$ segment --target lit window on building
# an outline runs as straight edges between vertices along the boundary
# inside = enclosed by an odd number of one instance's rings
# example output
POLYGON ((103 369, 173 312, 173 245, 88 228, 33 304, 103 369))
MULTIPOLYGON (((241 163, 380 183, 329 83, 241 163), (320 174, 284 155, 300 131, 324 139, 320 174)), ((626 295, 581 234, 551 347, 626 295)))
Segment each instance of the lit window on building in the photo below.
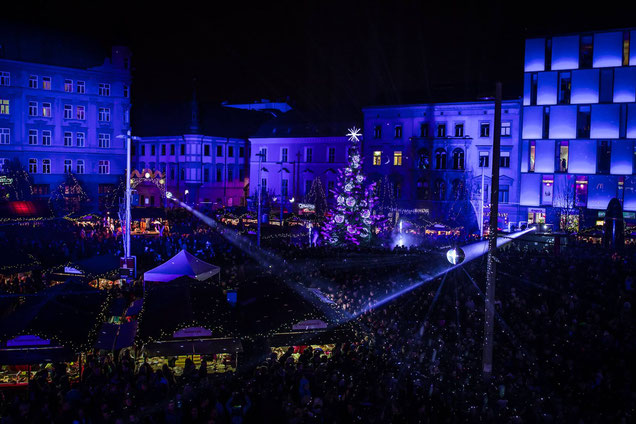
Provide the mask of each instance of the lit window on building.
POLYGON ((528 172, 534 172, 535 170, 536 156, 536 141, 532 140, 529 143, 529 157, 528 172))
POLYGON ((373 165, 378 166, 382 164, 381 159, 382 152, 380 151, 374 151, 373 154, 373 165))
POLYGON ((45 90, 51 90, 51 77, 46 77, 46 76, 42 78, 42 88, 45 90))
POLYGON ((575 207, 584 207, 587 205, 588 193, 588 176, 577 176, 575 182, 575 207))
POLYGON ((74 92, 73 91, 73 81, 69 79, 65 79, 64 86, 64 91, 68 93, 74 92))
POLYGON ((42 103, 42 116, 45 117, 51 117, 52 115, 51 103, 42 103))
POLYGON ((554 181, 552 177, 543 177, 542 181, 541 204, 544 205, 552 205, 553 200, 554 188, 554 181))
POLYGON ((394 151, 394 166, 401 166, 402 164, 402 152, 400 151, 394 151))
POLYGON ((556 169, 561 173, 565 173, 568 171, 569 157, 569 141, 559 141, 557 144, 557 163, 556 169))
POLYGON ((10 128, 0 128, 0 144, 10 144, 10 128))
POLYGON ((0 99, 0 114, 4 115, 8 115, 10 112, 10 101, 7 99, 0 99))

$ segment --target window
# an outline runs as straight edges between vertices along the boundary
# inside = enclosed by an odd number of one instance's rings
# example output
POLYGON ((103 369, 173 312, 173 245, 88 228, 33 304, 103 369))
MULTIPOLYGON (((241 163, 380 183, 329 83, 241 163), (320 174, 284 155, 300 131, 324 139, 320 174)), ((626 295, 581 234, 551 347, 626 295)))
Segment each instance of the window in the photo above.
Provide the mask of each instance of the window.
POLYGON ((29 129, 28 135, 29 145, 37 145, 38 134, 38 130, 32 129, 30 131, 29 129))
POLYGON ((166 155, 166 146, 165 144, 161 144, 161 155, 164 156, 166 155))
POLYGON ((37 159, 29 159, 28 164, 29 173, 37 173, 37 159))
POLYGON ((434 199, 437 200, 444 200, 446 197, 446 184, 443 180, 439 179, 435 181, 434 190, 434 199))
POLYGON ((544 106, 543 113, 543 127, 542 138, 545 139, 549 138, 550 113, 550 107, 548 106, 544 106))
POLYGON ((397 138, 401 138, 402 136, 402 125, 396 125, 394 131, 394 137, 397 138))
POLYGON ((45 90, 51 90, 51 77, 48 77, 46 76, 42 78, 42 88, 45 90))
POLYGON ((282 148, 281 151, 281 161, 283 162, 287 162, 288 160, 288 148, 282 148))
POLYGON ((423 137, 428 137, 429 135, 429 124, 427 123, 421 123, 420 126, 420 136, 423 137))
POLYGON ((463 137, 464 135, 464 124, 462 123, 458 123, 460 124, 455 124, 455 137, 463 137))
POLYGON ((50 194, 50 185, 48 184, 33 184, 32 188, 32 192, 34 195, 41 196, 46 196, 50 194))
POLYGON ((99 83, 98 92, 99 95, 102 96, 110 96, 110 84, 106 83, 99 83))
POLYGON ((511 136, 511 132, 512 122, 508 121, 505 121, 501 123, 501 136, 504 137, 509 137, 511 136))
POLYGON ((613 101, 614 81, 614 68, 608 69, 600 69, 600 74, 599 103, 610 103, 613 101))
POLYGON ((577 138, 590 138, 591 118, 591 106, 579 106, 577 113, 577 138))
POLYGON ((261 159, 263 162, 267 161, 267 148, 263 147, 261 147, 260 152, 261 159))
POLYGON ((100 160, 98 163, 98 173, 101 174, 109 174, 110 172, 110 161, 106 160, 100 160))
POLYGON ((85 147, 85 133, 83 132, 77 132, 76 135, 76 146, 79 147, 85 147))
POLYGON ((623 34, 623 43, 622 60, 622 64, 623 66, 627 66, 629 65, 630 43, 630 31, 624 31, 623 34))
POLYGON ((76 106, 76 119, 80 120, 84 120, 85 118, 85 106, 76 106))
POLYGON ((43 159, 42 162, 42 173, 45 174, 50 174, 51 172, 51 160, 49 159, 43 159))
POLYGON ((0 85, 3 86, 9 86, 10 84, 10 73, 5 71, 1 71, 3 72, 0 72, 0 85))
POLYGON ((85 82, 83 81, 77 81, 76 89, 77 93, 82 94, 86 93, 85 92, 85 82))
POLYGON ((29 103, 29 107, 28 112, 29 110, 29 116, 37 116, 38 114, 38 103, 34 101, 30 101, 29 103))
MULTIPOLYGON (((151 156, 155 156, 156 154, 156 147, 154 144, 150 146, 151 148, 151 156)), ((154 169, 154 166, 150 167, 154 169)))
POLYGON ((402 152, 400 151, 394 151, 394 166, 401 166, 402 164, 402 152))
POLYGON ((313 159, 313 150, 311 147, 307 147, 305 151, 305 160, 307 163, 311 163, 313 159))
POLYGON ((210 169, 207 167, 206 166, 203 170, 203 175, 204 183, 208 183, 210 180, 210 169))
POLYGON ((446 169, 446 152, 444 149, 440 148, 435 151, 435 168, 438 169, 446 169))
POLYGON ((217 145, 216 148, 216 156, 218 157, 222 157, 223 155, 223 146, 217 145))
POLYGON ((569 157, 569 141, 558 141, 556 144, 556 160, 557 162, 555 167, 558 171, 556 172, 565 173, 568 171, 569 157))
POLYGON ((545 175, 542 180, 541 205, 552 205, 553 197, 554 181, 551 175, 547 177, 545 175))
POLYGON ((228 157, 232 157, 233 159, 234 155, 234 147, 232 146, 228 146, 228 157))
POLYGON ((484 168, 489 167, 489 152, 485 151, 480 151, 479 154, 479 167, 484 168))
POLYGON ((217 167, 216 172, 216 181, 219 182, 223 181, 223 171, 222 167, 217 167))
POLYGON ((185 144, 181 144, 180 147, 180 155, 184 156, 186 153, 186 146, 185 144))
POLYGON ((509 203, 509 185, 500 185, 499 190, 498 196, 499 198, 499 203, 509 203))
POLYGON ((481 122, 480 125, 480 137, 489 137, 490 135, 490 123, 486 122, 481 122))
POLYGON ((382 152, 380 151, 374 151, 373 154, 373 164, 374 166, 378 166, 382 164, 381 159, 382 152))
POLYGON ((598 140, 597 143, 597 174, 610 174, 611 152, 611 142, 607 140, 598 140))
POLYGON ((500 168, 510 168, 510 152, 501 152, 500 155, 500 168))
POLYGON ((580 52, 579 67, 582 69, 588 68, 592 68, 593 60, 593 35, 585 35, 580 37, 580 52))
POLYGON ((0 99, 0 114, 6 115, 10 113, 10 103, 8 99, 0 99))
POLYGON ((570 104, 571 94, 571 72, 559 72, 559 87, 558 100, 558 104, 570 104))
POLYGON ((374 138, 377 139, 381 138, 381 136, 382 130, 381 125, 378 125, 374 126, 374 138))
POLYGON ((73 91, 73 81, 69 79, 65 79, 64 86, 64 91, 69 93, 73 91))
POLYGON ((38 87, 38 76, 36 75, 31 75, 29 78, 28 87, 33 89, 37 89, 38 87))
POLYGON ((209 144, 205 144, 204 147, 204 156, 210 156, 210 146, 209 144))
POLYGON ((536 141, 532 140, 530 141, 529 142, 529 161, 528 172, 534 172, 535 170, 536 154, 536 141))
POLYGON ((227 170, 227 181, 233 181, 233 169, 232 167, 228 167, 227 170))
POLYGON ((186 170, 185 168, 181 168, 180 171, 180 178, 181 180, 185 180, 186 178, 186 170))
POLYGON ((50 114, 52 113, 51 108, 51 104, 49 103, 42 103, 42 116, 45 117, 49 117, 53 116, 50 114))
POLYGON ((175 154, 175 144, 171 144, 170 147, 170 155, 174 156, 175 154))
POLYGON ((98 144, 99 148, 110 148, 110 134, 100 133, 98 135, 98 144))
POLYGON ((264 196, 267 192, 267 178, 262 178, 261 181, 261 192, 264 196))
POLYGON ((72 119, 73 117, 72 105, 65 104, 64 107, 64 119, 72 119))
POLYGON ((72 161, 69 159, 65 159, 64 162, 64 173, 71 173, 72 171, 72 161))
POLYGON ((129 86, 127 85, 123 85, 123 96, 127 98, 128 98, 130 93, 129 86))
POLYGON ((109 122, 110 120, 110 108, 99 108, 98 115, 98 120, 101 121, 109 122))
POLYGON ((243 146, 240 146, 239 149, 239 158, 244 158, 245 154, 245 150, 243 146))
POLYGON ((51 144, 51 131, 49 130, 43 130, 42 133, 42 145, 45 146, 50 146, 51 144))
POLYGON ((64 132, 64 146, 67 147, 71 147, 72 145, 72 132, 64 132))
POLYGON ((10 144, 10 129, 8 128, 0 128, 0 144, 10 144))
POLYGON ((438 124, 437 127, 437 137, 446 137, 446 124, 438 124))
POLYGON ((281 194, 283 197, 287 197, 288 195, 288 186, 289 180, 287 179, 282 179, 281 184, 281 194))
POLYGON ((465 160, 464 154, 465 156, 463 149, 459 148, 455 148, 452 153, 453 163, 453 169, 456 170, 464 170, 464 158, 465 160))
POLYGON ((419 169, 424 170, 429 169, 430 165, 430 157, 429 152, 426 148, 421 148, 418 152, 418 165, 417 165, 419 169))
POLYGON ((545 47, 545 70, 548 71, 551 69, 552 47, 552 42, 551 38, 547 38, 546 40, 545 47))
POLYGON ((335 148, 333 147, 329 147, 328 150, 328 162, 330 163, 334 163, 335 161, 335 148))

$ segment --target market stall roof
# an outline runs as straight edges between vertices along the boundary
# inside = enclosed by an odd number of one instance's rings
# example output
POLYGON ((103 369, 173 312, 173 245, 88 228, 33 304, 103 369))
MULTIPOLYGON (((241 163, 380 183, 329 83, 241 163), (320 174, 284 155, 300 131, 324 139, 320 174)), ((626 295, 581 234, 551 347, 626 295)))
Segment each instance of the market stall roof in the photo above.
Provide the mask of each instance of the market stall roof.
POLYGON ((234 338, 219 338, 215 339, 181 340, 174 340, 162 342, 148 343, 143 350, 150 356, 173 356, 199 354, 239 353, 243 351, 242 345, 240 341, 234 338))
POLYGON ((76 354, 71 349, 60 346, 53 346, 51 347, 19 348, 6 349, 4 348, 0 349, 0 364, 5 365, 19 365, 36 364, 46 362, 67 362, 76 359, 76 354))
POLYGON ((107 323, 103 323, 98 335, 97 340, 94 345, 94 349, 115 350, 131 347, 133 344, 137 329, 137 321, 132 322, 125 322, 121 324, 107 323))
POLYGON ((92 345, 90 336, 98 325, 99 317, 107 297, 107 292, 94 289, 82 283, 72 281, 51 287, 34 295, 26 296, 24 302, 17 307, 0 321, 0 339, 6 341, 20 335, 35 335, 49 339, 58 344, 75 350, 92 345))
POLYGON ((186 251, 183 250, 164 263, 153 269, 144 273, 144 277, 145 281, 158 282, 169 282, 183 276, 193 278, 199 281, 204 281, 220 272, 220 267, 207 263, 197 258, 186 251))
POLYGON ((169 283, 154 286, 146 293, 143 309, 139 316, 138 342, 142 344, 162 340, 172 340, 176 331, 189 327, 201 327, 209 331, 208 337, 229 337, 236 332, 236 325, 232 317, 230 307, 222 290, 218 285, 208 282, 201 282, 185 276, 169 283))

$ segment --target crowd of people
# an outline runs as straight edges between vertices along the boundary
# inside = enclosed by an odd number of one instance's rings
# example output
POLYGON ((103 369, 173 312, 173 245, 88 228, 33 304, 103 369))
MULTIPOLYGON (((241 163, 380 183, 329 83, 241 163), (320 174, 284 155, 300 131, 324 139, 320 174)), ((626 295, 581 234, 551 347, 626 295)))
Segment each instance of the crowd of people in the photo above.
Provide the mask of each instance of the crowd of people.
MULTIPOLYGON (((296 361, 292 355, 293 349, 279 357, 273 353, 233 373, 209 374, 203 361, 198 369, 190 360, 179 377, 167 366, 153 371, 147 364, 136 366, 128 350, 117 354, 92 352, 86 362, 81 382, 72 385, 62 364, 40 373, 31 381, 28 392, 0 390, 0 423, 7 424, 34 422, 75 423, 244 423, 253 422, 328 423, 539 422, 632 422, 636 405, 636 371, 633 364, 636 346, 633 321, 635 252, 631 247, 617 255, 592 245, 569 245, 556 254, 548 244, 544 250, 527 251, 522 244, 511 243, 499 250, 493 368, 489 379, 484 379, 482 363, 484 316, 485 257, 478 258, 453 271, 436 276, 446 261, 439 242, 429 241, 423 247, 373 248, 296 247, 277 242, 271 253, 281 259, 277 266, 286 267, 277 273, 321 291, 356 324, 357 336, 337 343, 331 353, 305 348, 296 361)), ((202 259, 223 267, 222 283, 237 287, 248 276, 267 271, 260 269, 257 256, 232 243, 223 228, 210 228, 182 216, 179 223, 189 231, 153 238, 135 238, 133 247, 145 265, 160 262, 185 249, 202 259)), ((92 250, 96 244, 84 242, 92 250)))

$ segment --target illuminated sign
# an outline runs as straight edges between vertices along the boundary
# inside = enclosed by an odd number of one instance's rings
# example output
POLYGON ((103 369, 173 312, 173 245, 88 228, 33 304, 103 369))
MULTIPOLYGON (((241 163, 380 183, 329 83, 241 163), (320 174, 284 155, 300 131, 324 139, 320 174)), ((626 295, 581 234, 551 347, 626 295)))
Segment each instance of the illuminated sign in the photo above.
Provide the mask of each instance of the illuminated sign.
POLYGON ((1 176, 0 177, 0 185, 9 185, 13 184, 13 179, 3 175, 1 176))
POLYGON ((212 336, 212 332, 206 328, 200 327, 189 327, 177 331, 173 333, 173 338, 187 338, 204 337, 208 337, 212 336))

